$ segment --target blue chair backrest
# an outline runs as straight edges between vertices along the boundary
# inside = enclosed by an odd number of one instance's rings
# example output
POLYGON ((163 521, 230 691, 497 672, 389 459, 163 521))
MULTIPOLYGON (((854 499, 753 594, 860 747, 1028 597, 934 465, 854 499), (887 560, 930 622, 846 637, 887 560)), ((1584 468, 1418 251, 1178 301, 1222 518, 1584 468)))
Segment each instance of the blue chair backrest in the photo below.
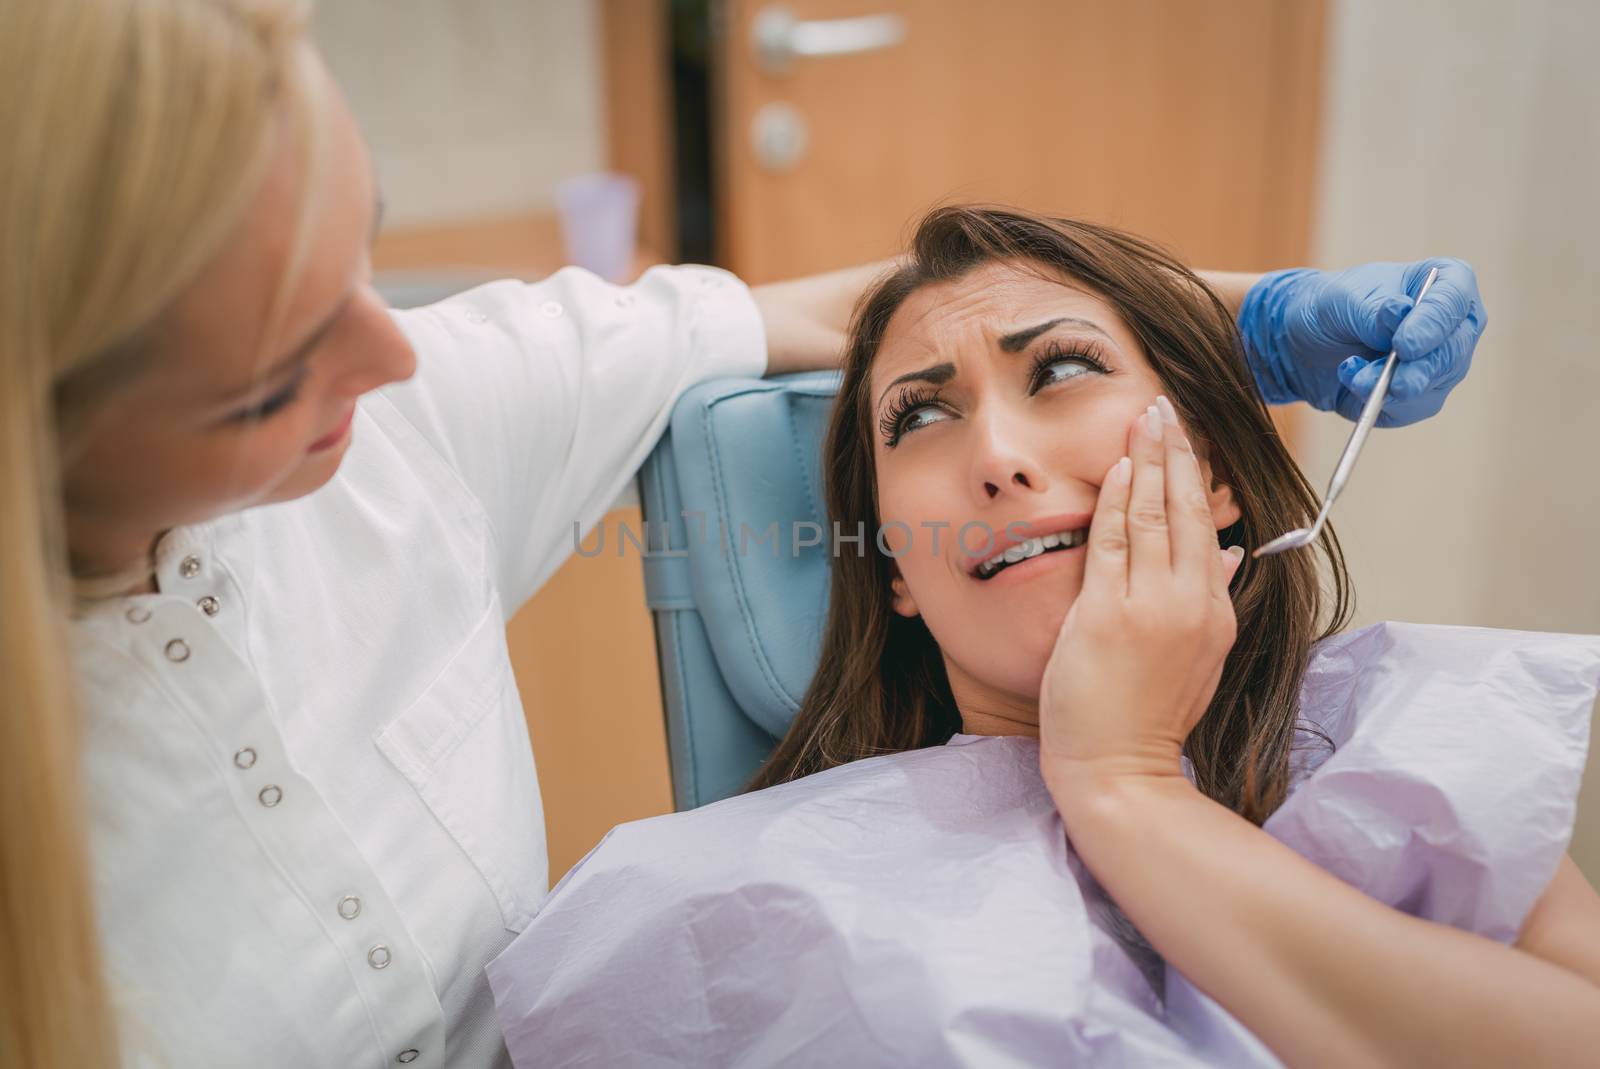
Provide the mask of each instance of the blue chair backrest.
POLYGON ((788 726, 815 671, 827 605, 833 531, 822 498, 821 443, 840 377, 834 371, 761 379, 718 380, 690 389, 675 406, 669 430, 640 471, 639 486, 650 546, 644 557, 646 594, 656 625, 675 804, 680 811, 739 793, 788 726))

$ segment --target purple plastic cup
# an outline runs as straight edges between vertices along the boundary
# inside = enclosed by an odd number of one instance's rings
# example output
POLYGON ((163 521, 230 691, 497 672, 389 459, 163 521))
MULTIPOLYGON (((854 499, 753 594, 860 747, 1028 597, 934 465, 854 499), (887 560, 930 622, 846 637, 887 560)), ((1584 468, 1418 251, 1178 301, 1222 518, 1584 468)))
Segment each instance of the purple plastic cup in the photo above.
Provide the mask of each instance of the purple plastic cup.
POLYGON ((562 181, 556 189, 555 197, 568 261, 613 282, 627 282, 632 275, 636 252, 636 234, 640 189, 638 181, 631 176, 614 173, 595 173, 575 176, 562 181))

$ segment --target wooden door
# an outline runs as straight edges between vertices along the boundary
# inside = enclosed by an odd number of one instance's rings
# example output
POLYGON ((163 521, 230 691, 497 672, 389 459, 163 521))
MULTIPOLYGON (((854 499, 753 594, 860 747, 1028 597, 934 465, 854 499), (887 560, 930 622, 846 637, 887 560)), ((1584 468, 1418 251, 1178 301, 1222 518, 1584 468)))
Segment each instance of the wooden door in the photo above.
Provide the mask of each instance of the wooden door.
POLYGON ((795 57, 781 73, 764 69, 752 44, 757 21, 775 6, 759 0, 727 0, 722 52, 718 222, 725 265, 755 283, 884 257, 898 251, 915 217, 938 202, 987 200, 1117 224, 1167 244, 1202 267, 1246 270, 1283 266, 1306 259, 1322 59, 1323 3, 1311 0, 785 0, 784 6, 800 21, 891 14, 903 20, 904 40, 881 50, 828 57, 795 57), (804 127, 805 148, 788 168, 762 163, 754 143, 758 124, 782 131, 784 108, 804 127))

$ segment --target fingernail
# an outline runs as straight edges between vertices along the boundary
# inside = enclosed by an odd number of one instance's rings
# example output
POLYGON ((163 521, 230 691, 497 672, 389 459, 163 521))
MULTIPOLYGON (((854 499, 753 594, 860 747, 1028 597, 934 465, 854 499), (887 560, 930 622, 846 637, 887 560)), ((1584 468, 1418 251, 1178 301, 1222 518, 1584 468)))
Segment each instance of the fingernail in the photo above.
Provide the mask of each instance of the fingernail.
POLYGON ((1161 416, 1155 405, 1150 405, 1145 414, 1147 434, 1155 441, 1161 441, 1163 436, 1161 416))
POLYGON ((1128 483, 1131 472, 1131 459, 1125 455, 1112 467, 1109 478, 1119 483, 1128 483))
POLYGON ((1244 547, 1238 545, 1234 545, 1223 550, 1224 554, 1232 557, 1235 562, 1241 561, 1245 553, 1244 547))
POLYGON ((1177 427, 1179 423, 1174 407, 1165 395, 1158 395, 1156 403, 1165 422, 1169 425, 1177 427))

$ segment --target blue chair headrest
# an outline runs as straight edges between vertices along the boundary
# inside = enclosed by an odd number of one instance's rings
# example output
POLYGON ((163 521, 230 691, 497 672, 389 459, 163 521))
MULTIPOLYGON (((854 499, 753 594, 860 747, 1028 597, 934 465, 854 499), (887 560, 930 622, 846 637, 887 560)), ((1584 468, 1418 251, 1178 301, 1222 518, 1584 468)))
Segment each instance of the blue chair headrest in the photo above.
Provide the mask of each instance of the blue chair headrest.
POLYGON ((831 371, 761 380, 719 380, 690 389, 675 406, 669 431, 641 472, 641 495, 653 542, 661 529, 669 532, 670 549, 655 545, 646 559, 647 596, 656 616, 675 782, 680 809, 732 793, 744 783, 792 719, 815 671, 827 605, 833 532, 822 501, 821 443, 840 377, 831 371))

